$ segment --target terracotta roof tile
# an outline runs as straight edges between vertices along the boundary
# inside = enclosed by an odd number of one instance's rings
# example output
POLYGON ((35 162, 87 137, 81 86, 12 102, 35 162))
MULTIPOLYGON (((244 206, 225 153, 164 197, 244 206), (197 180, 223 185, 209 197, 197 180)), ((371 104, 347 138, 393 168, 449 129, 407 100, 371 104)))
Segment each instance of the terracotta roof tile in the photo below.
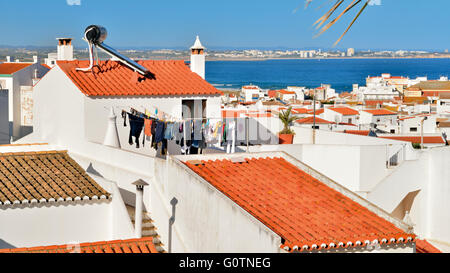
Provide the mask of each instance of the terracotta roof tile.
POLYGON ((426 240, 422 240, 416 239, 416 252, 419 253, 440 253, 442 252, 427 241, 426 240))
MULTIPOLYGON (((324 108, 319 108, 321 109, 316 109, 316 115, 320 115, 320 114, 324 113, 324 108)), ((308 111, 308 113, 313 114, 314 114, 314 110, 312 109, 308 111)))
POLYGON ((293 114, 305 114, 309 112, 309 109, 303 108, 293 108, 292 111, 293 114))
POLYGON ((347 107, 329 107, 331 108, 326 108, 332 110, 341 114, 345 116, 346 115, 358 115, 359 113, 358 111, 347 107))
POLYGON ((243 163, 234 163, 230 160, 201 161, 204 164, 196 165, 185 162, 187 166, 276 233, 284 239, 285 243, 281 248, 288 247, 291 252, 297 245, 300 252, 304 248, 310 249, 315 245, 321 247, 323 243, 328 248, 346 246, 350 241, 354 246, 358 240, 364 245, 367 240, 372 243, 375 239, 379 242, 401 241, 414 240, 415 235, 407 233, 363 206, 314 178, 282 158, 252 158, 243 163))
POLYGON ((54 246, 25 248, 9 249, 1 249, 0 253, 131 253, 135 254, 142 253, 159 253, 154 244, 153 243, 153 237, 144 237, 139 239, 120 240, 112 241, 106 241, 80 244, 79 246, 69 244, 54 246))
MULTIPOLYGON (((296 120, 296 123, 303 124, 313 124, 314 122, 314 117, 310 116, 312 117, 307 117, 302 119, 296 120)), ((318 124, 332 124, 334 123, 323 119, 316 116, 315 119, 315 123, 318 124)))
POLYGON ((185 65, 184 61, 162 60, 154 60, 138 61, 138 63, 147 68, 154 76, 144 78, 124 65, 117 61, 107 61, 99 61, 99 65, 93 68, 93 71, 84 72, 75 70, 78 68, 89 67, 89 61, 58 61, 57 64, 82 92, 89 96, 156 96, 179 95, 222 95, 223 93, 207 82, 185 65))
POLYGON ((282 90, 284 89, 280 90, 277 90, 278 93, 290 95, 292 95, 296 93, 294 91, 282 90))
POLYGON ((367 112, 375 116, 386 115, 397 115, 397 113, 384 109, 380 109, 368 110, 367 109, 362 111, 367 112))
MULTIPOLYGON (((384 138, 393 140, 397 140, 402 141, 414 143, 421 143, 421 137, 419 136, 379 136, 380 138, 384 138)), ((426 144, 445 144, 445 142, 442 136, 424 136, 423 138, 423 142, 426 144)))
POLYGON ((1 63, 0 66, 0 74, 7 75, 9 75, 21 70, 27 67, 32 65, 34 63, 1 63))
POLYGON ((43 152, 3 153, 0 153, 0 204, 5 204, 33 202, 43 202, 63 200, 74 200, 78 198, 84 199, 86 196, 92 199, 104 197, 109 198, 110 194, 101 187, 90 177, 86 173, 65 151, 47 151, 43 152))
POLYGON ((344 130, 344 133, 357 135, 368 136, 370 132, 369 130, 344 130))

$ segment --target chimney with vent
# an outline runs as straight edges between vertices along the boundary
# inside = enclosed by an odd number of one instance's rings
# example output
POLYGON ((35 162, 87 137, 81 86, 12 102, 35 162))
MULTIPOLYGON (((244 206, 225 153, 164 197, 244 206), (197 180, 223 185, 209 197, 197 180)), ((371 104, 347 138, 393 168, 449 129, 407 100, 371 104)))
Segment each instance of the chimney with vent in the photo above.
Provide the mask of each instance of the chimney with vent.
POLYGON ((135 237, 137 238, 141 238, 142 236, 142 228, 143 208, 143 199, 144 187, 150 185, 147 183, 141 179, 140 179, 131 184, 136 185, 136 194, 135 215, 135 237))
POLYGON ((191 71, 195 72, 197 74, 204 79, 205 79, 205 48, 201 43, 199 39, 199 36, 197 34, 196 40, 194 44, 191 48, 191 60, 190 65, 191 71))
POLYGON ((60 60, 73 60, 73 52, 72 39, 70 38, 57 38, 58 42, 57 53, 57 59, 60 60))

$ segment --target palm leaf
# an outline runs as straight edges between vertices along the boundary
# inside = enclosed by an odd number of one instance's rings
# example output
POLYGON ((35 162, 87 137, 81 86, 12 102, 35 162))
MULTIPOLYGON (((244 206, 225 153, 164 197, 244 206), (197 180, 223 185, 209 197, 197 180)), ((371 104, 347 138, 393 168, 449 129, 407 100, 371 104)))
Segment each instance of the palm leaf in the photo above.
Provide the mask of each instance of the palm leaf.
MULTIPOLYGON (((352 0, 352 2, 346 6, 342 12, 335 18, 329 22, 325 25, 324 25, 336 11, 341 5, 345 0, 336 0, 336 1, 327 12, 316 21, 313 25, 317 29, 321 28, 319 33, 314 36, 314 38, 318 37, 334 25, 341 17, 354 8, 364 0, 352 0)), ((341 41, 344 36, 359 17, 371 0, 366 0, 363 6, 342 35, 340 37, 334 44, 333 46, 335 46, 341 41)), ((313 1, 307 0, 306 7, 313 1)), ((330 4, 331 0, 327 2, 327 5, 330 4)))
POLYGON ((350 10, 356 5, 360 2, 362 1, 360 0, 353 0, 351 4, 344 9, 336 18, 331 21, 326 25, 322 28, 321 32, 314 37, 316 37, 320 36, 322 34, 327 30, 335 23, 346 13, 350 10))
POLYGON ((345 0, 337 0, 336 2, 328 12, 316 21, 313 25, 313 26, 317 24, 316 29, 320 28, 321 25, 326 22, 329 18, 334 12, 345 0))
POLYGON ((363 11, 367 6, 370 0, 368 0, 361 9, 351 23, 347 28, 345 31, 340 37, 334 44, 333 46, 336 46, 343 37, 348 31, 350 28, 354 23, 363 11))

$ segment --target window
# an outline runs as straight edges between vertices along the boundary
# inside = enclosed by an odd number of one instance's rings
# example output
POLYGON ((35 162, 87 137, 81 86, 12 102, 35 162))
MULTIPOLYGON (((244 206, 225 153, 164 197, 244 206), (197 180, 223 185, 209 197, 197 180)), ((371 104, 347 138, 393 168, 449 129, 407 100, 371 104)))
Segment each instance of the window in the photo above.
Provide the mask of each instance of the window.
POLYGON ((417 127, 410 127, 410 132, 417 132, 417 127))
POLYGON ((378 117, 376 121, 379 122, 382 120, 379 118, 378 117))
POLYGON ((312 129, 319 129, 319 126, 312 126, 312 129))
POLYGON ((390 132, 390 133, 395 134, 395 129, 391 129, 390 132))

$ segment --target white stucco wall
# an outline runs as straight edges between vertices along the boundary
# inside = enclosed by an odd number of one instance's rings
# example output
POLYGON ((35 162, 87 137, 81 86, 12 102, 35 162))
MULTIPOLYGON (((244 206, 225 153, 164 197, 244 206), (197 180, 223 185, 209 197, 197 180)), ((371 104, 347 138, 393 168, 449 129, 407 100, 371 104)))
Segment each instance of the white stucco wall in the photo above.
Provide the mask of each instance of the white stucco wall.
POLYGON ((410 217, 414 225, 414 232, 423 238, 431 239, 450 244, 450 217, 448 213, 450 209, 450 203, 448 199, 450 192, 450 179, 448 166, 450 166, 450 150, 447 146, 425 150, 418 159, 404 162, 389 176, 380 183, 373 191, 368 194, 368 199, 386 210, 390 212, 394 211, 403 199, 410 193, 419 192, 412 201, 410 212, 410 217))
POLYGON ((2 224, 0 227, 0 236, 1 240, 0 247, 4 248, 27 247, 51 245, 56 244, 64 244, 72 242, 84 242, 110 240, 113 238, 112 227, 112 212, 110 201, 78 201, 74 202, 69 202, 38 205, 17 205, 13 208, 0 207, 0 217, 2 224))
POLYGON ((33 204, 5 205, 0 206, 0 222, 3 223, 0 227, 0 248, 9 248, 42 246, 58 244, 79 243, 108 240, 125 239, 129 239, 134 237, 134 229, 118 188, 116 184, 101 178, 92 176, 106 191, 111 193, 111 198, 107 200, 70 201, 33 204))
MULTIPOLYGON (((206 100, 206 107, 205 111, 206 117, 213 118, 220 118, 220 96, 185 96, 181 97, 113 97, 97 98, 85 97, 84 100, 85 107, 84 118, 86 126, 85 137, 88 141, 102 144, 106 133, 110 109, 112 106, 117 117, 116 122, 119 135, 120 144, 122 149, 152 156, 156 156, 156 151, 150 147, 150 143, 146 143, 144 148, 142 148, 142 142, 144 133, 142 132, 140 138, 140 149, 136 148, 135 145, 129 145, 128 141, 130 129, 128 117, 127 118, 127 127, 124 127, 124 123, 121 114, 122 110, 130 111, 131 107, 144 113, 146 109, 154 114, 156 108, 176 119, 182 119, 182 100, 199 100, 198 107, 201 108, 201 100, 206 100)), ((172 152, 176 150, 175 144, 173 141, 169 143, 172 152)))

